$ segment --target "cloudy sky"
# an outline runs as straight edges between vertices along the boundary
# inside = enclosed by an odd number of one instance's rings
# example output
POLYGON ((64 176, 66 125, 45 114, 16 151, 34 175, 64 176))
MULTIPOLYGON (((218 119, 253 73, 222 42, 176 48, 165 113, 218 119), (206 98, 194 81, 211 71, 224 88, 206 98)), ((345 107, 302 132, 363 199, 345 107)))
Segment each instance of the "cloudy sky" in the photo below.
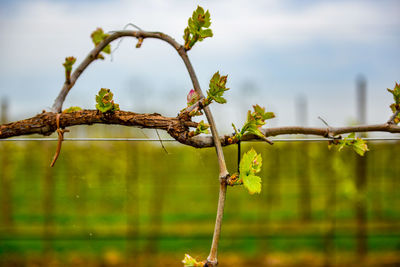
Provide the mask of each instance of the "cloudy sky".
MULTIPOLYGON (((79 63, 93 47, 89 35, 98 26, 107 31, 122 29, 127 23, 133 23, 145 30, 166 32, 180 42, 189 16, 198 4, 210 10, 214 37, 197 44, 189 54, 204 91, 212 74, 218 70, 223 74, 229 74, 228 86, 232 89, 227 92, 228 104, 211 106, 223 131, 231 131, 229 127, 232 121, 239 124, 244 120, 248 108, 257 103, 276 113, 277 117, 270 125, 291 125, 298 124, 296 102, 300 97, 307 99, 308 112, 308 125, 323 125, 316 117, 320 116, 333 125, 343 125, 356 118, 355 81, 361 75, 366 78, 368 94, 368 123, 384 122, 390 115, 389 105, 392 99, 385 89, 400 81, 400 3, 396 0, 366 1, 318 1, 270 0, 236 1, 232 0, 206 1, 166 0, 129 1, 125 0, 75 1, 8 1, 0 0, 0 98, 8 98, 12 119, 19 119, 50 108, 64 81, 63 61, 66 56, 76 56, 79 63)), ((125 38, 112 56, 91 65, 78 81, 68 96, 64 106, 77 105, 86 108, 94 108, 94 96, 101 87, 111 88, 122 109, 143 112, 157 112, 173 117, 185 104, 186 93, 192 88, 189 77, 180 58, 170 46, 157 40, 145 40, 140 50, 135 48, 136 40, 125 38)))

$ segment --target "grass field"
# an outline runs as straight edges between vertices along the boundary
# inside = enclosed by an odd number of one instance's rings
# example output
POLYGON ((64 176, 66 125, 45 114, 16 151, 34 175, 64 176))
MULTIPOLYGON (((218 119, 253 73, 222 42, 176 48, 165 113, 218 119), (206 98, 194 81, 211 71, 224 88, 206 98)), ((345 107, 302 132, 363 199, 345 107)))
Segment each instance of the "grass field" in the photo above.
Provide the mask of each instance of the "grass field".
MULTIPOLYGON (((2 220, 0 231, 0 261, 4 264, 23 264, 34 266, 44 260, 59 265, 121 265, 146 266, 144 262, 154 266, 176 266, 186 253, 205 259, 211 242, 218 194, 218 168, 214 149, 197 149, 185 147, 176 143, 165 143, 168 154, 161 148, 159 143, 107 142, 65 142, 59 159, 54 168, 48 167, 55 149, 55 142, 25 142, 21 143, 0 143, 2 220)), ((367 265, 379 263, 399 263, 400 245, 400 160, 398 143, 370 143, 370 152, 366 155, 367 183, 365 191, 358 191, 353 180, 356 175, 356 154, 351 151, 329 151, 325 143, 277 143, 273 146, 257 142, 242 144, 242 152, 253 146, 263 156, 263 186, 261 195, 250 195, 241 187, 229 188, 220 251, 222 266, 244 266, 291 265, 305 261, 312 265, 353 263, 360 259, 356 235, 359 225, 355 211, 356 204, 366 206, 366 243, 369 250, 362 257, 367 265)), ((227 163, 231 172, 237 169, 237 147, 225 147, 227 163)))

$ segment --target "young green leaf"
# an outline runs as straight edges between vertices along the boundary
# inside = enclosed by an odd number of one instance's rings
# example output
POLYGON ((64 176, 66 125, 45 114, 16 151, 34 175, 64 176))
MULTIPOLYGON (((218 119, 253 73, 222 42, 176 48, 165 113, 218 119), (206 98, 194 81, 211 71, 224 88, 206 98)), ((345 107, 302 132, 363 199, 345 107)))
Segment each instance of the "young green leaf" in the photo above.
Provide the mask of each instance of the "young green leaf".
POLYGON ((355 133, 351 133, 345 138, 344 139, 333 142, 330 143, 330 147, 332 144, 336 144, 339 146, 338 150, 340 151, 345 147, 349 147, 353 148, 354 151, 361 156, 364 156, 365 152, 369 151, 366 141, 360 138, 356 138, 355 135, 355 133))
POLYGON ((365 156, 363 155, 368 151, 369 151, 366 141, 360 138, 356 138, 358 139, 355 139, 352 145, 353 148, 355 152, 361 156, 365 156))
POLYGON ((271 119, 275 117, 274 113, 272 112, 266 112, 265 109, 258 105, 254 105, 253 107, 254 111, 252 113, 249 109, 247 116, 247 120, 243 126, 240 132, 237 131, 235 126, 235 135, 229 140, 232 142, 239 141, 244 135, 249 134, 253 134, 257 136, 270 143, 271 143, 271 141, 267 139, 264 135, 260 130, 261 126, 265 125, 265 120, 271 119))
POLYGON ((396 86, 392 89, 387 88, 387 89, 393 96, 393 98, 395 102, 395 104, 400 104, 400 83, 399 85, 396 81, 395 85, 396 86))
POLYGON ((247 120, 250 121, 255 121, 257 126, 261 126, 265 124, 265 120, 271 119, 275 117, 274 113, 272 112, 266 112, 264 107, 260 107, 259 105, 253 105, 254 112, 252 112, 248 111, 248 116, 247 120))
POLYGON ((208 37, 212 37, 213 35, 212 30, 209 28, 211 24, 210 15, 209 11, 204 12, 204 10, 202 7, 198 6, 196 10, 193 12, 192 16, 188 20, 188 27, 185 28, 183 38, 185 42, 184 46, 186 50, 190 50, 194 45, 197 41, 201 41, 208 37))
MULTIPOLYGON (((101 41, 102 41, 108 37, 109 37, 109 34, 104 33, 102 28, 97 28, 91 35, 92 40, 95 46, 99 45, 101 41)), ((109 43, 102 51, 103 52, 107 54, 110 54, 111 52, 111 47, 109 43)), ((98 58, 103 59, 104 59, 104 56, 100 54, 99 53, 98 58)))
POLYGON ((119 111, 119 105, 114 103, 113 99, 113 95, 110 89, 103 88, 102 87, 96 96, 96 109, 104 113, 109 112, 119 111))
POLYGON ((239 168, 239 177, 243 184, 248 190, 250 194, 259 193, 261 192, 261 178, 255 175, 257 173, 261 171, 262 161, 261 154, 257 154, 253 148, 244 154, 240 163, 239 168))
POLYGON ((199 262, 197 261, 189 255, 187 254, 185 254, 185 258, 182 260, 182 264, 183 262, 184 266, 189 267, 199 267, 204 266, 204 263, 203 262, 199 262))
MULTIPOLYGON (((400 83, 399 85, 396 81, 395 86, 393 89, 387 89, 393 96, 393 98, 395 102, 390 105, 390 107, 393 113, 395 113, 400 110, 400 83)), ((397 125, 400 121, 400 113, 393 118, 393 122, 397 125)))
POLYGON ((223 97, 224 92, 230 89, 226 88, 227 76, 222 76, 217 72, 216 72, 211 79, 209 85, 209 89, 207 93, 206 105, 211 103, 213 100, 218 103, 222 104, 226 103, 226 99, 224 98, 223 97))

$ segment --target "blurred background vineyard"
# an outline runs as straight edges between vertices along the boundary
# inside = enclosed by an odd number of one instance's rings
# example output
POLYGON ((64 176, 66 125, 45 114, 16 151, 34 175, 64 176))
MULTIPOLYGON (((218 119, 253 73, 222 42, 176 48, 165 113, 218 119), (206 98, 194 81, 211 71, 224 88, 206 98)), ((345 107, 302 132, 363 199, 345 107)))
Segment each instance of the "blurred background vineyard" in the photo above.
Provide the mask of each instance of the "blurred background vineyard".
MULTIPOLYGON (((201 260, 207 256, 212 236, 218 193, 218 168, 214 149, 196 149, 183 146, 175 142, 164 142, 168 155, 158 142, 124 142, 120 141, 64 142, 60 158, 53 169, 49 165, 57 142, 0 142, 1 203, 0 262, 4 266, 127 266, 177 266, 186 252, 201 260)), ((358 187, 356 181, 359 176, 359 157, 351 150, 339 152, 328 150, 326 142, 278 142, 272 146, 259 142, 242 143, 242 152, 253 147, 263 156, 262 194, 249 196, 243 187, 229 188, 221 242, 220 259, 222 266, 279 266, 305 264, 319 266, 341 266, 345 264, 379 266, 395 266, 400 263, 400 149, 399 142, 370 142, 370 149, 365 158, 365 187, 358 187), (365 208, 366 215, 360 222, 358 210, 360 206, 365 208)), ((92 130, 114 136, 139 136, 141 131, 115 127, 92 126, 92 130)), ((237 146, 224 148, 230 172, 234 172, 237 167, 237 146)), ((86 132, 87 128, 75 128, 74 133, 86 132)))

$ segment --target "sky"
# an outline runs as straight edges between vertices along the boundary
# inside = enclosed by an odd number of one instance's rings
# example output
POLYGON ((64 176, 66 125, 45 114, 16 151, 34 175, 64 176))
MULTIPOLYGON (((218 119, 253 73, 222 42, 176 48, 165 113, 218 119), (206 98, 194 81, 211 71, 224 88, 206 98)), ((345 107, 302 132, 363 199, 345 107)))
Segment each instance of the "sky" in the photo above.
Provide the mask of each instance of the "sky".
MULTIPOLYGON (((393 0, 369 1, 333 1, 255 0, 251 1, 221 0, 216 1, 158 0, 136 1, 119 0, 83 1, 0 1, 0 98, 8 100, 11 120, 21 119, 32 116, 51 107, 64 82, 64 72, 62 64, 66 56, 76 56, 78 65, 93 47, 89 34, 98 27, 102 27, 106 32, 121 29, 129 23, 133 23, 146 31, 162 31, 182 43, 183 31, 192 12, 199 5, 210 11, 214 36, 196 44, 188 53, 204 92, 208 89, 208 81, 216 71, 228 75, 228 85, 231 89, 225 93, 228 103, 223 105, 215 104, 210 106, 222 133, 232 132, 230 125, 233 121, 238 126, 245 120, 247 111, 254 104, 265 106, 267 110, 274 111, 277 117, 269 122, 269 126, 297 125, 301 123, 311 126, 324 126, 318 116, 322 117, 332 126, 346 125, 357 118, 356 97, 356 80, 363 76, 367 83, 367 123, 381 123, 388 119, 391 112, 388 106, 393 101, 385 88, 392 88, 400 80, 400 1, 393 0), (298 99, 305 99, 307 103, 307 120, 299 120, 298 99)), ((135 48, 136 40, 127 37, 120 44, 117 50, 103 61, 96 61, 85 71, 67 97, 63 107, 76 106, 93 109, 95 105, 95 94, 103 87, 113 90, 115 100, 123 110, 148 113, 157 112, 167 116, 175 116, 186 104, 186 95, 192 87, 190 80, 182 61, 172 47, 158 40, 145 40, 140 50, 135 48)), ((111 43, 114 50, 117 46, 117 42, 111 43)))

